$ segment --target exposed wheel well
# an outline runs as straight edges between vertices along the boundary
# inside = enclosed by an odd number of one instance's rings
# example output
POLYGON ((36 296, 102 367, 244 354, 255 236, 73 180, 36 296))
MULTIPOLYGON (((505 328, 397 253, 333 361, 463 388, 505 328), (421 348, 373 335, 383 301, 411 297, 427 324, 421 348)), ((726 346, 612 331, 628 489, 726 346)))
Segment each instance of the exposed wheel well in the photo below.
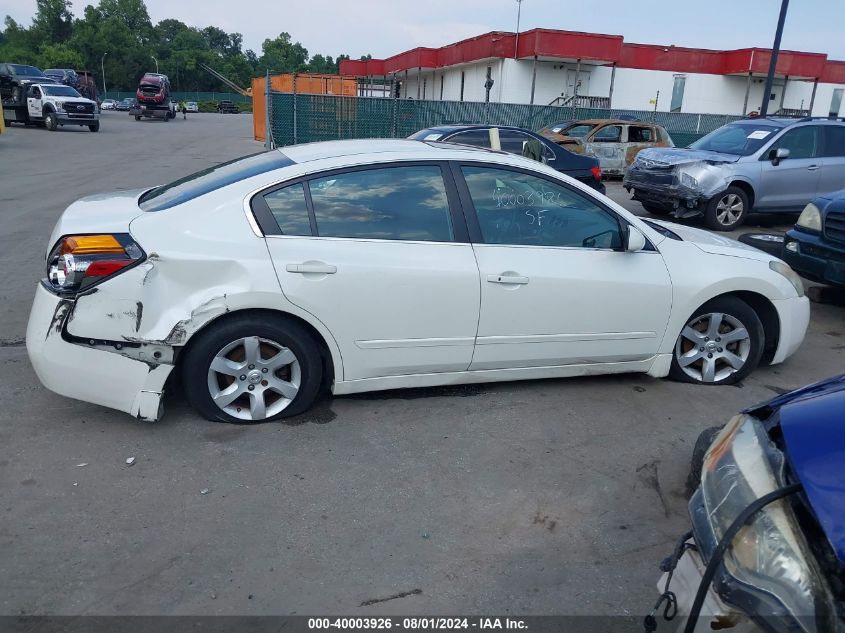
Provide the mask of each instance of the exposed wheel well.
MULTIPOLYGON (((177 353, 175 365, 178 370, 182 358, 188 353, 192 345, 203 332, 214 326, 237 317, 248 315, 255 316, 260 316, 266 319, 286 319, 296 322, 308 331, 319 348, 323 364, 323 383, 320 390, 329 388, 333 382, 335 374, 332 356, 327 343, 321 334, 310 324, 302 318, 286 312, 268 309, 246 309, 229 312, 207 323, 189 339, 187 343, 177 353)), ((177 375, 179 371, 172 371, 171 376, 177 375)))
POLYGON ((745 181, 737 181, 739 180, 731 182, 729 186, 733 186, 742 189, 746 194, 748 198, 749 203, 749 207, 748 211, 752 210, 754 207, 755 196, 753 187, 745 181))
POLYGON ((760 363, 768 365, 774 356, 779 342, 780 332, 780 324, 776 309, 769 299, 762 295, 751 291, 734 291, 711 298, 706 303, 722 297, 732 296, 740 299, 749 305, 757 314, 763 326, 765 338, 765 344, 760 363))

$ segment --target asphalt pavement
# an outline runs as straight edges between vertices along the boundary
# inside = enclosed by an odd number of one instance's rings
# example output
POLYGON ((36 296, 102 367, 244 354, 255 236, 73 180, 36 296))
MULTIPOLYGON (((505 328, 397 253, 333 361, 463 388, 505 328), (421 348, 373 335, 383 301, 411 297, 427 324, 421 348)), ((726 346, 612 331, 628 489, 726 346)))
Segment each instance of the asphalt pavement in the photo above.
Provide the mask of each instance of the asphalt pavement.
MULTIPOLYGON (((54 395, 40 385, 28 362, 22 337, 51 228, 66 205, 86 194, 166 182, 220 161, 257 151, 249 115, 197 115, 171 121, 134 121, 124 113, 106 112, 99 133, 70 128, 53 132, 15 127, 0 137, 0 201, 3 219, 0 240, 0 615, 225 614, 433 614, 466 613, 643 615, 655 601, 659 563, 688 525, 683 488, 693 443, 700 429, 725 422, 738 410, 792 388, 842 371, 845 359, 845 308, 814 303, 808 339, 784 365, 760 368, 739 386, 701 387, 631 375, 385 392, 325 400, 311 413, 285 423, 239 426, 210 423, 192 412, 178 393, 168 400, 163 421, 148 425, 118 412, 54 395)), ((618 183, 610 182, 610 196, 633 207, 618 183)))

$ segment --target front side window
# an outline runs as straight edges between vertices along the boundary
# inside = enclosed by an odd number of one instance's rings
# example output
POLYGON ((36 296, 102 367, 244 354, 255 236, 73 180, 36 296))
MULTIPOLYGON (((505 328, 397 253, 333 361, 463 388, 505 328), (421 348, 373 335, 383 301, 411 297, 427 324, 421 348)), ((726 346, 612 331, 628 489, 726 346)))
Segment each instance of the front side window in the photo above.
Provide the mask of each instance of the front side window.
POLYGON ((819 150, 818 126, 803 126, 788 131, 772 146, 772 150, 783 148, 790 150, 789 159, 803 159, 815 157, 819 155, 818 148, 819 150))
POLYGON ((322 237, 451 242, 453 235, 446 190, 440 167, 426 165, 370 169, 338 174, 310 180, 309 185, 318 234, 322 237))
POLYGON ((304 189, 300 182, 271 192, 262 196, 277 223, 283 235, 308 236, 312 235, 304 189))
POLYGON ((554 182, 525 173, 483 166, 475 167, 463 166, 462 170, 475 208, 483 241, 488 244, 617 249, 622 247, 622 235, 617 218, 584 195, 554 182))

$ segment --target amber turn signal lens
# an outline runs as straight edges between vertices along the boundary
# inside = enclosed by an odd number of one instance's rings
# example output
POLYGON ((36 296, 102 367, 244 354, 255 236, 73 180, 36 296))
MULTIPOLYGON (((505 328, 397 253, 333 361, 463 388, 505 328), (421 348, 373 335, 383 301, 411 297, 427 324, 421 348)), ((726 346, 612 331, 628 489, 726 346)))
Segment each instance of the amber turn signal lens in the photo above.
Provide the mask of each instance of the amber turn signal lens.
POLYGON ((124 248, 113 235, 84 235, 68 237, 64 240, 60 250, 60 254, 71 254, 75 255, 96 254, 125 254, 124 248))

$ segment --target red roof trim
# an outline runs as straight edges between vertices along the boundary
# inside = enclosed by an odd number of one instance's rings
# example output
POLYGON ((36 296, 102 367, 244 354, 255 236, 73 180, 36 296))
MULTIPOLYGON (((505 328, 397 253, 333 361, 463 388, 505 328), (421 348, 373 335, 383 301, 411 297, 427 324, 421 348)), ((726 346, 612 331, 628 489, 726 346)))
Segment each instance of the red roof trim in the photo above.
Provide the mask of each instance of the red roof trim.
MULTIPOLYGON (((623 36, 545 29, 533 29, 519 34, 517 52, 516 33, 494 31, 438 48, 418 47, 382 60, 369 60, 364 66, 359 60, 344 60, 340 65, 340 74, 361 76, 386 75, 419 68, 432 69, 491 59, 512 58, 516 51, 518 58, 544 57, 564 60, 579 59, 590 62, 613 63, 620 67, 675 72, 722 74, 767 73, 771 53, 769 49, 752 48, 722 51, 717 50, 631 43, 624 43, 623 36)), ((780 51, 776 72, 782 76, 845 83, 843 66, 845 62, 827 61, 826 54, 792 51, 780 51)))

